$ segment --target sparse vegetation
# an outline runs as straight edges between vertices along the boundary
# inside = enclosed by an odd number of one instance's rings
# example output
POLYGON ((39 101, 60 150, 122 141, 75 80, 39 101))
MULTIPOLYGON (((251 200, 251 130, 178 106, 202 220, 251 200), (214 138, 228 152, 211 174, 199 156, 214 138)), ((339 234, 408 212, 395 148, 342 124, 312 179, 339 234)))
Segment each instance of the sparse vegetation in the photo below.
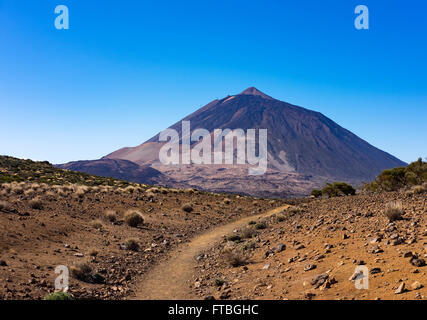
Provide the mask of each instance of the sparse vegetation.
POLYGON ((391 169, 384 170, 374 181, 365 185, 365 190, 377 192, 384 191, 397 191, 403 188, 412 186, 421 185, 427 182, 427 163, 420 158, 416 161, 411 163, 406 167, 399 167, 391 169))
MULTIPOLYGON (((29 181, 40 184, 44 183, 48 185, 58 185, 77 184, 89 186, 98 186, 102 185, 120 187, 124 187, 135 184, 126 181, 91 175, 85 173, 66 170, 55 167, 48 162, 38 162, 30 160, 25 160, 7 156, 0 156, 0 183, 12 183, 27 182, 29 181)), ((23 194, 23 189, 17 185, 15 185, 14 192, 17 194, 23 194)))
POLYGON ((74 187, 74 191, 75 195, 79 198, 83 198, 85 194, 89 191, 88 187, 83 185, 75 185, 74 187))
POLYGON ((126 242, 126 249, 132 251, 139 251, 140 246, 139 245, 138 241, 135 239, 128 239, 126 242))
POLYGON ((302 209, 298 207, 292 207, 287 210, 289 213, 289 215, 294 216, 294 215, 302 213, 302 209))
POLYGON ((34 195, 35 191, 35 190, 31 188, 26 190, 25 189, 24 194, 26 196, 30 196, 34 195))
POLYGON ((19 185, 13 185, 12 188, 12 192, 16 194, 16 195, 20 195, 24 193, 24 189, 19 185))
POLYGON ((354 195, 356 194, 356 190, 350 185, 343 182, 334 182, 333 184, 329 183, 327 183, 325 187, 321 190, 322 194, 323 195, 327 195, 329 198, 338 196, 347 195, 354 195))
POLYGON ((234 234, 227 237, 228 242, 229 241, 236 242, 241 242, 241 236, 236 234, 234 234))
POLYGON ((93 249, 89 251, 89 256, 96 257, 98 256, 99 252, 98 250, 94 249, 93 249))
POLYGON ((144 220, 142 214, 137 210, 132 209, 127 211, 124 218, 125 218, 125 222, 130 226, 132 227, 136 227, 144 222, 144 220))
POLYGON ((427 192, 427 188, 423 185, 417 185, 412 188, 412 193, 415 194, 421 194, 427 192))
POLYGON ((225 284, 225 280, 221 278, 216 278, 214 282, 214 284, 215 286, 220 287, 224 285, 225 284))
POLYGON ((244 250, 254 250, 256 248, 256 244, 255 241, 251 240, 252 241, 249 241, 245 243, 244 242, 243 249, 244 250))
POLYGON ((0 211, 10 211, 11 206, 10 205, 8 202, 4 201, 0 201, 0 211))
POLYGON ((227 263, 231 266, 233 267, 237 267, 242 266, 247 264, 249 259, 247 255, 240 251, 236 252, 229 250, 228 250, 224 252, 224 258, 227 263))
POLYGON ((391 222, 402 219, 402 215, 404 212, 402 207, 402 203, 399 201, 394 201, 387 203, 385 206, 384 212, 389 221, 391 222))
POLYGON ((55 292, 47 295, 43 300, 75 300, 75 299, 70 293, 66 292, 59 291, 61 292, 55 292))
POLYGON ((43 205, 42 201, 38 198, 35 198, 31 200, 30 199, 29 204, 32 209, 41 210, 43 209, 43 205))
POLYGON ((255 237, 257 234, 256 230, 254 230, 254 228, 249 227, 242 229, 242 237, 245 239, 249 239, 255 237))
POLYGON ((182 210, 185 212, 190 213, 194 210, 192 205, 190 204, 185 204, 182 206, 182 210))
POLYGON ((286 216, 283 214, 278 214, 276 217, 276 221, 278 222, 282 222, 286 220, 286 216))
POLYGON ((107 221, 112 222, 116 222, 117 218, 117 212, 113 210, 107 210, 104 215, 107 221))
POLYGON ((315 196, 313 197, 318 198, 322 196, 322 191, 317 189, 313 189, 311 192, 311 196, 315 196))
POLYGON ((265 222, 260 222, 254 225, 254 226, 256 230, 262 230, 267 228, 267 226, 265 222))
POLYGON ((98 219, 91 222, 91 227, 93 227, 95 229, 99 229, 99 230, 103 228, 103 224, 101 220, 98 219))
POLYGON ((136 188, 133 186, 128 186, 122 191, 132 194, 135 192, 136 188))
POLYGON ((81 281, 87 282, 91 282, 92 270, 92 268, 90 264, 86 263, 82 263, 71 267, 70 270, 72 276, 77 279, 81 281))

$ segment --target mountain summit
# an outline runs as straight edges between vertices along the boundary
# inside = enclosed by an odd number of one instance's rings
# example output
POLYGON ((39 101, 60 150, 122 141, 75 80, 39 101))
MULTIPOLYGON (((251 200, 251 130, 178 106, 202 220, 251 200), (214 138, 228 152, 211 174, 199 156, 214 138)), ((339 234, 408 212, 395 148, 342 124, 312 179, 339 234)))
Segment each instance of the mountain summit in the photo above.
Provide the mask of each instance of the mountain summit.
POLYGON ((182 137, 182 120, 190 121, 192 130, 202 127, 212 134, 215 129, 267 129, 268 153, 268 172, 260 177, 249 177, 243 165, 191 165, 165 166, 159 162, 159 150, 166 142, 159 142, 159 134, 138 146, 123 148, 108 155, 103 159, 119 159, 131 161, 142 166, 151 166, 174 181, 198 188, 216 191, 248 193, 254 195, 267 195, 284 196, 305 195, 314 187, 319 187, 327 181, 343 181, 354 183, 371 180, 384 169, 405 165, 405 163, 387 153, 376 148, 320 113, 274 99, 254 87, 250 87, 239 94, 213 101, 171 126, 182 137))
POLYGON ((248 88, 239 94, 240 95, 250 95, 259 96, 265 99, 270 99, 274 100, 273 98, 265 94, 256 88, 254 87, 250 87, 248 88))

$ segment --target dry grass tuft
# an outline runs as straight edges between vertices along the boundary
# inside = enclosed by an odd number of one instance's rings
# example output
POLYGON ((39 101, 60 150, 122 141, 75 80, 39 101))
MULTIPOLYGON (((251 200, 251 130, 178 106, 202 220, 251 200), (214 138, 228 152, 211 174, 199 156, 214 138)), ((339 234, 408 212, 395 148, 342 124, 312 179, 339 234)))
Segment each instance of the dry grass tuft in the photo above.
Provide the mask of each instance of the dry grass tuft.
POLYGON ((22 186, 14 184, 11 189, 13 193, 17 194, 15 195, 20 195, 24 193, 24 190, 22 186))
POLYGON ((413 194, 422 194, 426 192, 427 192, 427 188, 426 187, 422 185, 417 185, 419 186, 414 186, 412 189, 413 194))
POLYGON ((98 220, 95 220, 90 223, 91 227, 95 228, 96 229, 101 229, 103 228, 103 224, 101 220, 97 219, 98 220))
POLYGON ((237 267, 242 266, 247 264, 249 259, 247 255, 241 252, 234 252, 230 250, 226 250, 223 254, 224 254, 224 258, 227 263, 231 266, 233 267, 237 267))
POLYGON ((0 210, 3 211, 10 211, 11 207, 9 203, 5 201, 0 201, 0 210))
POLYGON ((155 198, 155 194, 152 192, 146 192, 146 195, 148 199, 152 199, 155 198))
POLYGON ((56 196, 55 192, 53 191, 48 191, 44 194, 48 197, 51 198, 56 196))
POLYGON ((127 224, 132 227, 136 227, 144 222, 144 220, 142 214, 137 210, 133 209, 126 211, 125 217, 124 217, 127 224))
POLYGON ((106 210, 105 214, 104 212, 104 217, 105 217, 107 221, 111 222, 115 222, 117 219, 117 212, 114 210, 106 210))
POLYGON ((154 187, 152 188, 148 189, 147 188, 146 193, 158 193, 159 191, 159 189, 154 187))
POLYGON ((128 239, 126 242, 126 249, 131 251, 135 251, 135 252, 139 251, 140 246, 139 245, 138 241, 135 239, 128 239))
POLYGON ((244 228, 242 232, 242 237, 245 239, 249 239, 255 237, 257 234, 256 230, 252 229, 254 228, 248 227, 246 228, 244 228))
POLYGON ((402 203, 399 201, 394 201, 387 203, 385 206, 384 212, 386 216, 389 220, 391 222, 402 219, 402 215, 404 212, 402 207, 402 203))
POLYGON ((73 188, 74 194, 79 198, 83 198, 85 194, 89 191, 89 188, 87 186, 79 185, 75 185, 73 188))
POLYGON ((31 196, 35 194, 36 192, 36 190, 32 188, 25 190, 24 193, 25 196, 31 196))
POLYGON ((29 201, 29 204, 32 209, 41 210, 43 209, 43 205, 42 201, 38 198, 37 197, 29 201))
POLYGON ((75 266, 72 266, 70 269, 71 275, 75 278, 82 281, 89 281, 90 277, 91 279, 92 271, 92 267, 87 263, 82 263, 75 266))
POLYGON ((256 223, 254 226, 256 230, 262 230, 267 228, 267 224, 264 222, 258 222, 260 223, 256 223))
POLYGON ((99 253, 99 251, 95 249, 91 249, 89 252, 89 256, 93 257, 97 257, 99 253))
POLYGON ((135 192, 136 188, 133 186, 128 186, 122 190, 124 191, 122 192, 133 194, 135 192))

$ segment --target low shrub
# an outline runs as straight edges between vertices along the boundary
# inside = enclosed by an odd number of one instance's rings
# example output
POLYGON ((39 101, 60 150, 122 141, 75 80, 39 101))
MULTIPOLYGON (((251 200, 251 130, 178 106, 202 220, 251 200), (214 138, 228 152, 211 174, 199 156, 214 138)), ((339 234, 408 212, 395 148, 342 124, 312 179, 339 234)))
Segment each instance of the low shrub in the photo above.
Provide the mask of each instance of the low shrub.
POLYGON ((218 278, 214 280, 214 285, 218 287, 220 287, 224 285, 225 284, 225 280, 221 278, 218 278))
POLYGON ((425 186, 421 185, 416 185, 418 186, 414 186, 412 189, 413 194, 422 194, 426 192, 427 192, 427 188, 425 186))
POLYGON ((344 195, 355 195, 356 191, 352 186, 343 182, 334 182, 333 184, 329 183, 326 184, 326 185, 321 191, 323 195, 327 195, 329 198, 344 195))
POLYGON ((43 209, 43 205, 42 201, 38 198, 35 198, 31 200, 30 199, 29 204, 32 209, 41 210, 43 209))
POLYGON ((313 189, 311 192, 311 196, 315 196, 313 197, 318 198, 322 196, 322 191, 317 189, 313 189))
POLYGON ((190 204, 185 204, 182 206, 182 210, 185 212, 190 213, 194 210, 192 205, 190 204))
POLYGON ((117 219, 117 212, 113 210, 107 210, 106 212, 105 210, 104 217, 105 217, 107 221, 111 222, 115 222, 117 219))
POLYGON ((140 246, 139 245, 138 241, 135 239, 128 239, 126 242, 126 249, 132 251, 139 251, 140 246))
POLYGON ((80 263, 70 268, 70 272, 73 277, 79 280, 87 282, 91 282, 92 274, 92 268, 90 264, 86 263, 80 263))
POLYGON ((254 225, 255 229, 259 230, 266 229, 267 227, 266 223, 264 222, 260 222, 254 225))
POLYGON ((235 235, 231 235, 227 237, 228 242, 229 241, 236 242, 240 242, 241 240, 241 236, 239 235, 233 234, 235 235))
POLYGON ((133 209, 126 211, 125 217, 124 217, 127 224, 132 227, 136 227, 141 224, 143 224, 144 220, 142 214, 138 211, 133 209))
POLYGON ((254 228, 249 227, 242 229, 242 237, 245 239, 249 239, 255 237, 257 234, 256 230, 252 229, 254 228))
POLYGON ((91 226, 96 229, 102 229, 103 225, 102 221, 97 219, 98 220, 95 220, 91 222, 91 226))
POLYGON ((403 188, 412 186, 421 185, 427 181, 427 163, 420 158, 418 160, 411 163, 406 167, 398 167, 396 168, 383 170, 381 174, 377 176, 375 180, 365 185, 365 190, 377 192, 382 191, 397 191, 403 188))
POLYGON ((228 250, 224 252, 224 258, 225 260, 229 265, 233 267, 237 267, 242 266, 247 264, 249 259, 248 256, 241 252, 235 252, 228 250))
POLYGON ((43 300, 75 300, 75 299, 70 293, 64 292, 54 292, 56 293, 51 293, 46 296, 45 296, 43 300))
POLYGON ((5 211, 10 211, 11 206, 10 205, 8 202, 4 201, 0 201, 0 210, 5 211))
POLYGON ((385 206, 384 212, 386 216, 389 220, 391 222, 402 219, 402 215, 404 212, 402 207, 402 203, 399 201, 394 201, 387 203, 385 206))

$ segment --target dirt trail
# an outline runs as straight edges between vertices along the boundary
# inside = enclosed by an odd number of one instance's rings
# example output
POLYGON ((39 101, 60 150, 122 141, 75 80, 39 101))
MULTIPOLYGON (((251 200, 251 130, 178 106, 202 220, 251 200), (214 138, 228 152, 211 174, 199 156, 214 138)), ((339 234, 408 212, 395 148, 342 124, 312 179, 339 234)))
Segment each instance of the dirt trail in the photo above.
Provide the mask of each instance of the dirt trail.
POLYGON ((199 253, 211 247, 216 243, 221 240, 223 236, 230 233, 235 229, 242 226, 255 219, 267 217, 280 212, 290 206, 286 205, 268 211, 262 214, 246 217, 222 226, 217 227, 205 233, 194 238, 191 242, 183 244, 172 252, 170 258, 156 266, 151 271, 147 273, 139 287, 135 299, 142 300, 150 300, 167 299, 171 300, 186 299, 198 299, 192 293, 189 287, 196 263, 195 258, 199 253))

